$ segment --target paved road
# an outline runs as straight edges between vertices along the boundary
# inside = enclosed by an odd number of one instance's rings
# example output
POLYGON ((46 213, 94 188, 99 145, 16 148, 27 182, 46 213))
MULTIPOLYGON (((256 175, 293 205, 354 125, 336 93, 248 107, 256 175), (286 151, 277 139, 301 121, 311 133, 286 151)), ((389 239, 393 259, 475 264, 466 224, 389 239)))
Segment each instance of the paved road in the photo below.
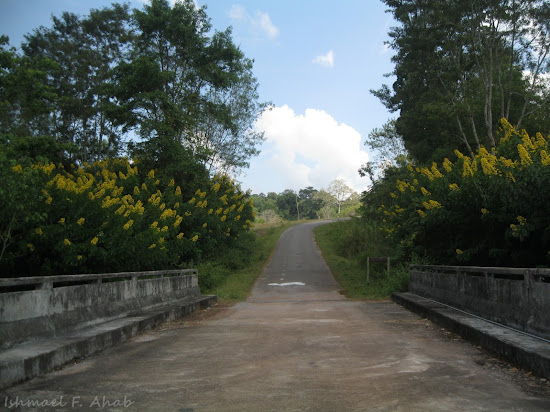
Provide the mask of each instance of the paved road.
POLYGON ((8 390, 8 402, 63 401, 66 410, 84 410, 89 406, 123 405, 110 410, 225 411, 522 411, 550 411, 550 399, 541 395, 530 395, 514 383, 512 375, 487 365, 487 356, 468 343, 456 338, 446 338, 444 332, 391 302, 353 302, 343 298, 313 241, 312 228, 319 223, 309 223, 289 229, 282 237, 273 259, 258 281, 249 299, 206 319, 182 322, 138 337, 128 343, 88 358, 77 364, 8 390))

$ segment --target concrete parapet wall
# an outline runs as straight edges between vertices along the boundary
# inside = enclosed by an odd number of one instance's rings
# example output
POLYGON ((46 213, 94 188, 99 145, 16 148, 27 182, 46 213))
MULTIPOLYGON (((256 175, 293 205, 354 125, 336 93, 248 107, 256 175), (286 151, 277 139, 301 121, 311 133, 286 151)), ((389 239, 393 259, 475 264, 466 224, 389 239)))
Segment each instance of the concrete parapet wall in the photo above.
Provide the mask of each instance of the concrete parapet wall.
POLYGON ((550 340, 550 269, 501 268, 481 267, 439 266, 410 265, 410 276, 409 291, 417 295, 429 298, 479 316, 502 324, 550 340))
POLYGON ((37 338, 52 336, 126 316, 138 311, 164 305, 172 301, 200 296, 196 270, 174 270, 172 271, 137 272, 101 274, 0 279, 0 349, 6 349, 16 344, 37 338))

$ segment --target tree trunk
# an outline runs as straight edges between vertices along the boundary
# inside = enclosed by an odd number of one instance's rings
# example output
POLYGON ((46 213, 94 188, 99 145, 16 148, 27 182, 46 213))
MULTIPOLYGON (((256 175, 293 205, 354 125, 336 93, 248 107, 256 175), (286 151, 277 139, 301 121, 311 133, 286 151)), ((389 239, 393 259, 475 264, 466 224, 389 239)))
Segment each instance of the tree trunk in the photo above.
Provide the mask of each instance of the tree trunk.
POLYGON ((468 150, 471 157, 474 158, 474 154, 472 149, 469 143, 466 135, 463 129, 461 121, 458 115, 457 114, 456 118, 459 129, 461 133, 463 142, 466 144, 468 150))

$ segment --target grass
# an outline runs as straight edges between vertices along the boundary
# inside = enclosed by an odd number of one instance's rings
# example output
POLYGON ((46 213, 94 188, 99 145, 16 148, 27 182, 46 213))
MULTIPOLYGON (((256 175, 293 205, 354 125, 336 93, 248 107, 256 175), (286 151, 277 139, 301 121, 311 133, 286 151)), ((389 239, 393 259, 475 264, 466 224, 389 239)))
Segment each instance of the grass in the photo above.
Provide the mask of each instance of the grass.
POLYGON ((200 285, 202 294, 213 294, 217 295, 220 301, 244 301, 250 294, 253 286, 257 278, 263 271, 274 251, 280 237, 285 230, 292 226, 302 222, 296 221, 290 222, 286 221, 281 223, 269 223, 255 224, 252 229, 252 239, 253 243, 252 247, 246 249, 246 257, 237 257, 236 260, 246 260, 246 264, 229 265, 220 263, 206 263, 198 266, 200 283, 201 279, 201 273, 206 274, 212 280, 210 284, 204 284, 200 285))
POLYGON ((408 268, 406 264, 401 263, 395 264, 392 260, 392 265, 389 277, 386 273, 386 263, 370 263, 370 281, 367 285, 366 272, 366 256, 392 256, 384 247, 383 242, 375 227, 370 227, 358 219, 353 219, 349 221, 340 221, 315 228, 315 238, 324 258, 335 278, 342 288, 345 296, 351 299, 387 299, 393 292, 405 290, 408 284, 408 268))

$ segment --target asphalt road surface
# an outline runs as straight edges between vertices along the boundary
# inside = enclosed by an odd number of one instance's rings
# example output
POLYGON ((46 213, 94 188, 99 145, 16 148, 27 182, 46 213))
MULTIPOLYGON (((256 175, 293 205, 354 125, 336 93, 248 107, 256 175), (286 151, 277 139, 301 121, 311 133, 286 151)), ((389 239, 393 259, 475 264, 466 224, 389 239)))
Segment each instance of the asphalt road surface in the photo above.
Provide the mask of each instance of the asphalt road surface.
POLYGON ((46 402, 46 407, 35 410, 51 410, 51 403, 61 410, 85 410, 89 407, 106 410, 173 411, 543 411, 550 411, 550 400, 545 384, 518 371, 504 368, 477 348, 388 301, 368 302, 349 301, 342 297, 313 240, 312 229, 320 222, 294 226, 283 234, 272 260, 257 282, 250 298, 245 302, 226 308, 215 307, 182 321, 170 324, 60 370, 7 390, 0 402, 0 408, 19 402, 20 410, 26 410, 25 401, 46 402), (533 381, 533 388, 517 382, 520 375, 533 381))

